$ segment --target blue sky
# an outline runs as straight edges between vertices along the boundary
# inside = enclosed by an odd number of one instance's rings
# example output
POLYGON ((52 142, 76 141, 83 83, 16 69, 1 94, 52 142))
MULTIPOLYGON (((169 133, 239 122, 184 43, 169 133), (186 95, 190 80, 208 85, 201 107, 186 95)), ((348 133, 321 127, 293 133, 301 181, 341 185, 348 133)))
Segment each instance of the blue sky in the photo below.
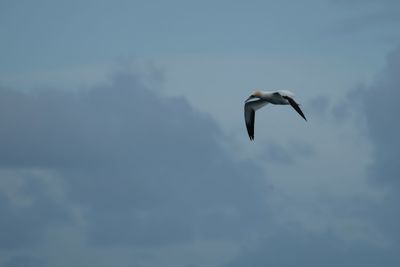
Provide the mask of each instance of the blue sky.
POLYGON ((254 1, 249 4, 239 1, 196 2, 192 1, 117 1, 113 3, 106 1, 32 1, 2 1, 1 16, 3 70, 9 71, 57 68, 65 66, 79 66, 83 64, 107 63, 118 57, 136 57, 155 60, 161 57, 194 54, 217 56, 262 55, 318 56, 323 58, 329 56, 362 58, 371 62, 379 57, 377 50, 393 46, 387 39, 395 39, 395 27, 391 23, 399 21, 395 18, 385 17, 385 12, 393 13, 391 6, 396 5, 386 1, 369 4, 344 4, 340 2, 309 1, 301 3, 290 1, 254 1), (375 23, 368 23, 368 16, 372 16, 375 23), (364 56, 367 51, 370 56, 367 60, 364 56), (368 29, 371 34, 365 34, 368 29), (380 23, 382 27, 375 26, 380 23))
POLYGON ((226 266, 399 266, 400 231, 396 228, 400 219, 398 215, 399 129, 397 124, 400 53, 400 3, 391 0, 263 1, 0 1, 0 215, 0 266, 226 266), (306 124, 291 108, 270 106, 258 111, 254 143, 248 140, 243 119, 243 101, 255 89, 287 89, 294 92, 308 119, 306 124))

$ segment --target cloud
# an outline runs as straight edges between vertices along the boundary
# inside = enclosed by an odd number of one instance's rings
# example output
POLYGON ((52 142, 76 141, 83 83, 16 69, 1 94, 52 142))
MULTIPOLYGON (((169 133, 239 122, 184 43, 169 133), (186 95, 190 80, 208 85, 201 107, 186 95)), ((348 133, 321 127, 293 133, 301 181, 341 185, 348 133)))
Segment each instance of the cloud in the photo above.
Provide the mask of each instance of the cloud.
POLYGON ((309 107, 309 109, 313 116, 314 117, 318 116, 319 117, 323 119, 324 119, 329 108, 331 104, 331 100, 327 96, 323 95, 320 95, 313 98, 307 103, 307 107, 309 107))
MULTIPOLYGON (((62 246, 52 246, 60 236, 68 236, 69 244, 79 243, 81 262, 95 262, 96 253, 92 251, 107 251, 108 255, 130 255, 131 251, 147 253, 153 262, 157 251, 175 246, 188 247, 199 241, 229 243, 243 248, 227 266, 266 266, 303 266, 391 266, 400 262, 397 254, 399 242, 397 207, 398 198, 392 193, 382 203, 361 200, 338 204, 336 199, 322 204, 319 197, 306 202, 310 211, 319 208, 323 216, 337 216, 334 220, 348 219, 365 220, 370 227, 365 232, 357 222, 349 231, 370 235, 366 239, 345 238, 330 224, 321 230, 309 229, 304 224, 313 224, 313 217, 301 225, 282 225, 270 210, 272 190, 264 173, 252 162, 239 160, 225 150, 226 137, 211 117, 192 108, 184 98, 167 97, 148 87, 152 83, 143 83, 139 75, 119 72, 108 82, 83 90, 66 91, 43 89, 24 92, 3 88, 0 92, 0 198, 0 211, 8 217, 0 223, 5 235, 0 249, 5 253, 9 251, 22 255, 20 250, 29 251, 40 247, 47 252, 38 253, 39 261, 55 263, 67 262, 60 257, 46 255, 50 251, 59 256, 62 246), (67 234, 57 234, 58 229, 65 226, 67 234), (383 239, 373 240, 381 234, 383 239)), ((398 50, 388 57, 388 65, 374 84, 359 87, 357 94, 364 96, 356 106, 346 106, 345 116, 358 112, 357 116, 365 116, 368 135, 374 147, 374 161, 369 175, 381 185, 397 187, 394 175, 398 148, 398 129, 394 122, 397 108, 395 98, 389 99, 386 95, 397 96, 399 54, 398 50), (379 176, 385 172, 384 180, 379 176)), ((314 147, 298 141, 291 141, 280 144, 267 144, 269 161, 287 165, 301 155, 316 156, 314 147)), ((315 113, 330 113, 335 106, 327 97, 316 99, 315 113), (319 101, 327 103, 328 107, 317 105, 319 101)), ((125 257, 119 257, 120 266, 134 265, 125 257)), ((304 216, 308 215, 299 204, 296 213, 304 216)), ((17 266, 18 260, 9 258, 11 266, 17 266)), ((279 203, 273 210, 288 208, 279 203)), ((173 259, 159 266, 173 265, 173 259)), ((149 261, 142 258, 142 265, 149 261)), ((201 262, 193 257, 192 262, 201 262)))
POLYGON ((358 85, 358 86, 350 90, 330 108, 330 116, 331 114, 333 119, 337 122, 352 121, 358 126, 364 125, 365 118, 365 114, 360 112, 362 104, 363 106, 363 101, 362 97, 365 93, 365 85, 358 85))
POLYGON ((266 145, 265 151, 262 153, 262 157, 266 159, 268 162, 277 163, 285 165, 289 165, 293 163, 296 159, 300 157, 304 158, 305 157, 309 157, 315 155, 315 150, 314 146, 310 144, 303 141, 296 140, 289 142, 284 145, 280 144, 275 140, 273 141, 269 141, 266 145))
POLYGON ((398 161, 400 154, 400 143, 398 137, 400 134, 400 126, 396 123, 400 108, 397 101, 400 97, 400 48, 397 48, 394 52, 390 53, 387 58, 387 65, 373 84, 367 87, 364 93, 362 111, 365 115, 366 121, 367 133, 373 145, 374 153, 373 152, 374 162, 371 167, 371 175, 374 181, 396 187, 396 191, 400 186, 400 182, 399 178, 400 168, 398 161))
POLYGON ((225 266, 229 267, 250 266, 256 267, 267 266, 285 267, 296 266, 325 266, 330 267, 339 266, 350 267, 361 266, 366 267, 391 266, 395 266, 398 261, 397 250, 376 246, 372 246, 363 242, 359 242, 349 243, 337 238, 337 236, 329 231, 320 233, 310 232, 302 228, 295 225, 286 225, 277 230, 269 237, 264 239, 255 247, 244 248, 236 259, 225 266))
POLYGON ((0 212, 2 216, 0 223, 0 249, 6 249, 4 250, 27 248, 40 244, 44 240, 47 229, 56 225, 69 223, 73 220, 71 210, 67 207, 58 199, 54 197, 48 187, 47 183, 39 176, 38 172, 26 171, 0 171, 0 212))
POLYGON ((6 261, 3 266, 6 267, 42 267, 47 266, 44 260, 34 256, 25 255, 21 255, 19 256, 15 256, 6 261))
MULTIPOLYGON (((5 234, 1 244, 3 249, 17 249, 21 247, 31 247, 44 240, 49 228, 64 224, 79 228, 85 235, 86 242, 93 247, 135 247, 139 249, 160 247, 199 240, 240 240, 265 223, 268 213, 265 203, 270 187, 261 170, 251 162, 239 161, 226 152, 221 144, 225 137, 211 117, 193 109, 184 98, 174 98, 156 94, 157 90, 151 90, 134 74, 121 72, 114 75, 110 82, 79 91, 41 89, 24 92, 3 88, 0 92, 0 165, 3 170, 44 170, 52 174, 47 180, 42 177, 37 181, 28 177, 20 177, 21 181, 29 185, 29 191, 20 192, 20 198, 33 195, 36 201, 27 208, 15 206, 3 199, 0 210, 9 217, 0 223, 5 234), (57 190, 61 190, 52 195, 48 192, 57 190), (45 181, 49 188, 39 183, 45 181), (20 237, 11 242, 12 236, 20 237), (67 219, 70 212, 72 220, 67 219)), ((11 195, 12 186, 2 186, 5 195, 11 195)))
POLYGON ((373 185, 385 188, 388 193, 382 202, 382 206, 371 207, 370 215, 384 231, 393 245, 400 247, 400 232, 398 228, 400 221, 398 210, 400 183, 399 177, 400 169, 399 162, 400 152, 400 142, 398 138, 400 134, 400 128, 397 117, 400 111, 398 100, 400 96, 400 45, 394 51, 388 54, 385 67, 379 74, 376 80, 370 85, 365 87, 360 111, 365 115, 365 126, 366 134, 370 140, 372 145, 372 162, 368 170, 369 178, 373 185))

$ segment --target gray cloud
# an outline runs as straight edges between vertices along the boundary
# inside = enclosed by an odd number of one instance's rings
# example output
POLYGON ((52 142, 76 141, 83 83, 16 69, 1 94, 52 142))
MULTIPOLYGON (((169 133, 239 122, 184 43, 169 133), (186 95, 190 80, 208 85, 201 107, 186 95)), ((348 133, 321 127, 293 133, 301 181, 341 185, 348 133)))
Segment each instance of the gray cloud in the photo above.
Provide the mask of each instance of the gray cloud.
MULTIPOLYGON (((112 82, 81 91, 37 90, 30 92, 21 92, 3 88, 0 92, 0 166, 4 169, 39 169, 50 170, 66 184, 61 186, 66 200, 58 206, 54 199, 48 198, 46 188, 33 184, 28 191, 39 199, 33 208, 12 207, 5 201, 1 201, 2 214, 17 213, 19 217, 9 215, 7 220, 0 223, 6 235, 1 244, 4 249, 26 247, 42 241, 50 222, 78 227, 85 233, 88 244, 95 247, 120 246, 133 246, 137 248, 150 248, 199 240, 238 240, 250 234, 265 223, 268 213, 265 203, 266 194, 270 189, 260 170, 253 163, 234 160, 219 144, 225 137, 210 117, 195 110, 182 98, 170 98, 158 95, 141 83, 140 77, 130 74, 119 73, 112 78, 112 82), (77 208, 84 223, 80 226, 76 220, 68 221, 66 215, 72 207, 77 208), (11 241, 14 235, 22 237, 11 241)), ((24 183, 30 179, 23 177, 24 183)), ((29 193, 21 193, 24 197, 29 193)))
POLYGON ((267 238, 263 239, 255 248, 244 248, 239 256, 232 262, 226 265, 229 267, 250 266, 256 267, 267 266, 285 267, 296 266, 324 266, 331 267, 342 266, 346 267, 363 266, 363 267, 394 266, 398 263, 397 249, 374 246, 361 242, 349 243, 337 238, 338 237, 328 231, 320 233, 309 232, 295 225, 288 225, 283 227, 267 238))
POLYGON ((365 115, 367 128, 369 137, 373 144, 374 148, 374 162, 371 168, 373 179, 378 182, 386 183, 392 186, 400 187, 399 177, 400 169, 398 162, 400 155, 400 143, 398 138, 400 135, 400 129, 397 116, 400 112, 400 108, 397 101, 400 97, 400 48, 388 55, 387 60, 387 65, 383 72, 380 73, 379 77, 374 84, 366 88, 363 99, 363 107, 362 111, 365 115))
POLYGON ((2 172, 0 175, 0 180, 15 179, 20 179, 24 182, 18 188, 17 194, 14 190, 7 190, 3 183, 0 193, 0 213, 3 217, 0 221, 0 249, 17 249, 30 247, 41 243, 44 239, 46 229, 55 225, 70 223, 72 220, 72 215, 70 209, 57 199, 52 196, 48 189, 46 184, 38 177, 34 174, 22 171, 17 173, 18 177, 12 172, 2 172), (7 194, 7 191, 12 191, 14 194, 7 194))
POLYGON ((312 98, 307 104, 307 107, 309 107, 309 110, 313 117, 318 117, 324 119, 327 114, 326 114, 329 109, 331 104, 331 101, 328 96, 322 95, 312 98))
POLYGON ((397 227, 400 223, 400 218, 398 210, 400 183, 399 177, 400 169, 399 162, 400 152, 400 142, 398 138, 400 135, 400 128, 397 117, 400 111, 397 99, 400 97, 400 47, 388 55, 386 67, 379 74, 374 83, 366 87, 362 100, 362 106, 360 110, 365 116, 365 123, 366 133, 371 141, 373 150, 373 161, 370 166, 369 171, 369 176, 372 183, 376 186, 384 187, 389 191, 381 206, 371 207, 373 211, 370 215, 381 227, 394 245, 400 248, 400 232, 397 227))
POLYGON ((363 105, 363 101, 362 97, 365 93, 365 85, 360 85, 355 88, 350 90, 346 93, 342 99, 341 99, 330 108, 330 113, 332 117, 336 122, 340 122, 352 120, 356 120, 356 124, 360 125, 364 123, 365 119, 365 114, 361 113, 360 115, 361 106, 363 105))
POLYGON ((9 259, 6 262, 5 261, 3 266, 6 267, 42 267, 47 266, 45 262, 45 261, 40 258, 33 256, 23 255, 19 255, 21 256, 15 256, 9 259))
POLYGON ((276 141, 268 142, 266 145, 265 152, 261 155, 269 162, 277 163, 286 165, 287 164, 291 164, 299 157, 309 157, 315 155, 315 148, 311 144, 296 140, 297 141, 291 141, 284 145, 280 144, 276 141))
MULTIPOLYGON (((0 182, 0 210, 8 219, 0 221, 0 226, 4 230, 0 244, 3 251, 16 251, 41 246, 46 248, 50 228, 54 229, 61 225, 68 225, 84 234, 85 247, 107 249, 126 247, 133 250, 148 249, 146 253, 171 245, 193 244, 195 240, 222 240, 239 245, 253 239, 228 266, 393 266, 400 262, 397 252, 399 245, 397 196, 393 193, 385 199, 383 204, 359 201, 343 205, 351 207, 346 211, 371 223, 382 231, 389 243, 354 241, 344 240, 328 230, 317 232, 306 231, 303 226, 289 225, 274 225, 266 198, 271 192, 266 178, 255 164, 234 159, 218 144, 225 136, 210 117, 195 110, 182 98, 171 98, 156 94, 157 90, 149 90, 136 75, 119 73, 107 84, 99 85, 87 90, 70 92, 53 90, 38 90, 30 92, 20 92, 3 88, 0 92, 0 162, 2 179, 8 173, 3 170, 18 174, 22 183, 14 187, 0 182), (58 179, 50 181, 33 170, 47 170, 58 179), (72 215, 72 210, 79 212, 81 223, 72 215), (53 184, 63 192, 58 194, 53 184)), ((398 128, 395 123, 397 86, 400 53, 396 51, 388 57, 388 65, 374 84, 360 88, 350 94, 365 95, 356 106, 346 106, 346 114, 365 114, 368 135, 374 147, 374 161, 370 172, 372 179, 381 185, 389 185, 398 188, 395 177, 398 146, 398 128)), ((283 148, 284 155, 273 154, 281 165, 293 162, 293 155, 314 155, 314 147, 295 141, 280 145, 276 149, 283 148)), ((34 266, 46 260, 43 253, 33 260, 28 257, 3 262, 9 266, 17 266, 21 262, 34 266)), ((329 107, 315 107, 315 112, 327 113, 332 110, 329 99, 322 97, 329 107)), ((331 202, 326 208, 341 209, 331 202)))

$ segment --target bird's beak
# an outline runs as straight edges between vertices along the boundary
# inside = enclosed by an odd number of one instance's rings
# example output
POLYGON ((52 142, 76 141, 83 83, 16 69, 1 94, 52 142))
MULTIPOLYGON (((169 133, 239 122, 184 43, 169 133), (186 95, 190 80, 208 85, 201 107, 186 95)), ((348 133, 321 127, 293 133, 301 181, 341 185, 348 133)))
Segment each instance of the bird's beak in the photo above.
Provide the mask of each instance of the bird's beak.
POLYGON ((252 96, 248 97, 245 101, 245 103, 246 103, 250 100, 254 98, 254 96, 252 96))

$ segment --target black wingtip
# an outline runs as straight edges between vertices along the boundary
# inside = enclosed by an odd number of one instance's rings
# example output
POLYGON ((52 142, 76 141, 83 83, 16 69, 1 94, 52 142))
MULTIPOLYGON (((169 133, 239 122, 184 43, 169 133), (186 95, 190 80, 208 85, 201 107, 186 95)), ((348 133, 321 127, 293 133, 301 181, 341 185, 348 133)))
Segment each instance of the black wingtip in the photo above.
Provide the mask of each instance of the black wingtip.
POLYGON ((249 133, 249 137, 250 141, 254 141, 254 135, 250 134, 249 133))
POLYGON ((300 108, 298 103, 297 103, 290 97, 286 96, 283 98, 286 98, 289 102, 290 104, 302 118, 306 121, 307 121, 307 120, 304 114, 300 108))

